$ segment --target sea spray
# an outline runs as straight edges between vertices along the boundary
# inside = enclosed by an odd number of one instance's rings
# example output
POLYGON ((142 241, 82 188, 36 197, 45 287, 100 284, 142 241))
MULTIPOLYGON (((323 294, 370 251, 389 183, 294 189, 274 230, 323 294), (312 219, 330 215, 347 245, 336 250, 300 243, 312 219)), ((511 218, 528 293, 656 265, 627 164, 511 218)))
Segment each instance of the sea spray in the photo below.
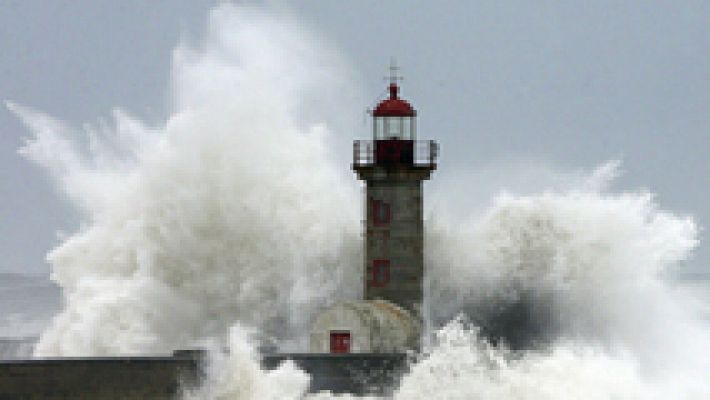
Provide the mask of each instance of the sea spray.
POLYGON ((512 352, 504 346, 493 346, 479 335, 479 329, 464 322, 462 318, 457 318, 436 332, 435 344, 431 352, 418 363, 412 366, 410 373, 402 380, 401 385, 394 398, 398 400, 433 399, 555 399, 645 399, 651 398, 641 382, 637 365, 633 359, 613 358, 606 353, 587 346, 579 346, 572 344, 561 344, 544 351, 512 352))
MULTIPOLYGON (((697 241, 697 228, 690 217, 679 217, 660 209, 651 194, 645 191, 614 193, 609 188, 619 166, 613 163, 602 166, 586 180, 565 189, 547 190, 537 195, 499 194, 478 218, 466 219, 465 225, 437 222, 428 233, 429 313, 433 327, 440 326, 462 311, 479 327, 463 335, 474 342, 479 338, 515 347, 517 362, 498 364, 496 376, 523 368, 534 373, 537 386, 547 386, 549 395, 529 389, 507 393, 491 389, 484 385, 463 385, 448 398, 460 398, 455 393, 479 394, 484 399, 488 389, 495 398, 520 398, 521 393, 532 393, 522 398, 570 398, 553 373, 543 378, 548 366, 567 364, 568 376, 581 390, 580 398, 649 398, 650 392, 660 397, 702 398, 710 394, 710 387, 704 378, 710 370, 710 331, 694 302, 676 293, 665 278, 691 256, 697 241), (631 387, 614 383, 614 376, 628 377, 631 387), (618 374, 602 374, 606 364, 609 370, 619 370, 618 374), (624 388, 630 389, 629 395, 622 395, 624 388)), ((435 386, 448 378, 432 373, 428 381, 421 376, 409 381, 412 386, 429 383, 435 386)), ((450 347, 436 348, 426 365, 449 356, 439 354, 450 347)), ((456 376, 466 376, 465 369, 453 366, 447 371, 456 376)), ((455 324, 442 329, 460 334, 466 330, 455 324)), ((473 346, 476 351, 465 361, 474 364, 482 348, 473 346)), ((473 374, 469 380, 490 379, 473 374)), ((427 371, 426 367, 416 366, 413 371, 427 371)), ((455 385, 441 385, 442 392, 455 385)), ((525 375, 514 382, 525 382, 525 375)), ((495 388, 507 386, 499 381, 495 388)), ((442 334, 434 328, 434 336, 442 334)))
MULTIPOLYGON (((587 336, 591 339, 625 340, 628 345, 643 345, 636 342, 637 330, 647 335, 660 331, 667 332, 669 328, 658 324, 659 320, 689 321, 694 318, 684 310, 684 304, 669 298, 670 291, 663 279, 664 273, 676 268, 691 256, 691 252, 697 243, 697 230, 691 218, 675 216, 658 208, 650 194, 644 191, 615 194, 599 189, 571 188, 566 191, 549 191, 539 195, 516 196, 511 194, 503 194, 494 199, 489 210, 467 228, 435 234, 430 244, 429 272, 434 280, 432 306, 435 310, 449 309, 453 314, 437 316, 442 320, 448 320, 463 308, 513 303, 530 296, 546 301, 555 317, 550 323, 560 329, 555 335, 587 336), (459 304, 437 305, 457 298, 459 304)), ((469 314, 473 316, 485 311, 472 310, 469 314)), ((658 348, 655 342, 651 347, 657 352, 658 348)))
POLYGON ((229 330, 228 343, 228 349, 223 348, 221 342, 215 342, 210 346, 209 357, 205 364, 206 378, 197 388, 185 387, 182 400, 297 400, 303 398, 307 391, 309 382, 309 376, 296 368, 292 362, 287 361, 273 371, 266 371, 261 368, 260 356, 256 350, 255 332, 236 324, 229 330))
POLYGON ((337 55, 284 15, 276 16, 251 8, 223 4, 211 12, 208 37, 196 45, 181 44, 174 54, 172 83, 174 109, 164 124, 150 127, 122 111, 116 111, 110 128, 85 130, 89 146, 82 146, 81 133, 46 115, 14 104, 10 107, 36 134, 20 152, 48 169, 84 216, 82 226, 48 255, 53 279, 62 287, 66 306, 41 337, 35 353, 41 356, 66 356, 169 352, 204 337, 224 335, 231 324, 240 321, 260 328, 264 336, 279 339, 280 346, 302 348, 304 328, 316 311, 339 299, 356 298, 360 293, 360 255, 358 214, 359 202, 354 181, 340 177, 348 172, 329 151, 330 127, 343 127, 339 114, 328 112, 337 96, 341 106, 352 90, 342 77, 347 69, 337 55))

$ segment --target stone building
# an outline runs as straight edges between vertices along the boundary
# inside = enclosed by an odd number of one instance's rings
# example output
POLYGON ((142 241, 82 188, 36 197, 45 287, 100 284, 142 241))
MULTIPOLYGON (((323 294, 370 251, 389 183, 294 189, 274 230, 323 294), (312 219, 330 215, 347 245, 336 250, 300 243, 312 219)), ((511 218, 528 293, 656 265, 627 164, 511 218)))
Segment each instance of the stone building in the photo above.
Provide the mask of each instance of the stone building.
POLYGON ((363 352, 377 353, 386 352, 399 352, 416 348, 420 334, 424 276, 422 184, 436 168, 437 144, 430 140, 417 140, 416 123, 416 110, 406 101, 400 98, 397 77, 393 74, 390 81, 388 98, 380 102, 372 113, 372 140, 355 140, 352 168, 365 185, 364 256, 363 275, 364 301, 334 305, 315 320, 311 332, 311 351, 336 353, 363 352))

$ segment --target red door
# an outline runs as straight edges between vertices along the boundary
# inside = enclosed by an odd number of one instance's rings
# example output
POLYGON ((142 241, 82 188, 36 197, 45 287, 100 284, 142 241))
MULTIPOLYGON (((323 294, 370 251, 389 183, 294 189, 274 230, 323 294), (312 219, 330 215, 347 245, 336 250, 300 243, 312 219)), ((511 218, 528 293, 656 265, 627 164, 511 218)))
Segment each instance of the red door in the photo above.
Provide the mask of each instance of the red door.
POLYGON ((335 332, 331 331, 330 334, 330 353, 350 353, 351 336, 350 332, 335 332))

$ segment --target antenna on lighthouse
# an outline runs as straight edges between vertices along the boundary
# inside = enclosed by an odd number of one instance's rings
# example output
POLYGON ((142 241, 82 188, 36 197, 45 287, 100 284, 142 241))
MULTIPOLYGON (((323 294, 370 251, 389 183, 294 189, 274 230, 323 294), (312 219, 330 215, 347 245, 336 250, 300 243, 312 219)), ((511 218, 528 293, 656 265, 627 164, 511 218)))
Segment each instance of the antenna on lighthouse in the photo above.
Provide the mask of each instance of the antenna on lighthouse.
POLYGON ((390 63, 389 69, 390 73, 389 76, 384 79, 389 80, 390 84, 398 85, 397 84, 397 82, 403 80, 402 76, 398 74, 400 70, 396 63, 396 59, 392 56, 390 63))
POLYGON ((395 61, 394 56, 391 60, 389 69, 390 71, 389 77, 384 78, 389 80, 390 83, 388 88, 390 96, 389 99, 397 99, 398 95, 399 87, 397 82, 403 80, 402 76, 398 75, 399 69, 396 64, 396 59, 395 61))

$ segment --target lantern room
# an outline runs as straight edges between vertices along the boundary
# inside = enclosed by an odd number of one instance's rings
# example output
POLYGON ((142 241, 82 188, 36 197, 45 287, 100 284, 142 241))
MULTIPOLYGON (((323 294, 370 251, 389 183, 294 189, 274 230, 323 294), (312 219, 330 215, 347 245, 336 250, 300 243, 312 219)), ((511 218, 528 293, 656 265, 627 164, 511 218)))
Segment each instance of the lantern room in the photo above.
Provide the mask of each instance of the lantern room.
POLYGON ((389 97, 378 104, 373 113, 373 140, 416 140, 416 112, 408 102, 399 98, 398 94, 399 88, 394 80, 389 86, 389 97))
POLYGON ((434 169, 438 148, 437 144, 430 140, 417 140, 417 112, 408 101, 400 98, 398 80, 403 79, 396 75, 397 68, 392 65, 388 88, 389 96, 378 103, 371 113, 372 117, 372 140, 355 140, 353 150, 353 167, 357 170, 364 168, 408 169, 413 167, 420 169, 434 169))

